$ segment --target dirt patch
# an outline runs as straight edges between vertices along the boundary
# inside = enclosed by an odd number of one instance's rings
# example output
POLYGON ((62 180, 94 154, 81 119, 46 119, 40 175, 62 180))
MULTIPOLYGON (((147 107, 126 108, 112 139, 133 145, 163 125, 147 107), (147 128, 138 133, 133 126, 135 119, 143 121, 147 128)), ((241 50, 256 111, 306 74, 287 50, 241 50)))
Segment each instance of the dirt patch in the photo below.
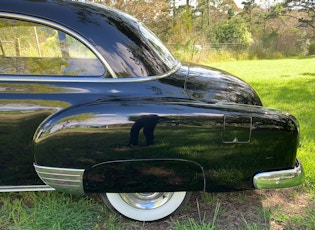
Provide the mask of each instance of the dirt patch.
POLYGON ((263 191, 256 190, 252 191, 247 191, 226 193, 212 194, 199 192, 193 194, 187 206, 179 213, 169 218, 160 221, 144 223, 130 221, 122 217, 118 217, 124 229, 128 229, 163 230, 167 229, 169 230, 176 229, 176 223, 187 224, 188 220, 193 220, 197 225, 210 227, 213 222, 216 229, 240 229, 244 228, 272 229, 278 230, 283 229, 287 229, 287 222, 281 221, 281 218, 274 218, 274 215, 289 216, 296 215, 304 216, 305 208, 311 203, 311 198, 309 194, 300 192, 296 189, 281 189, 283 190, 263 191), (215 211, 217 207, 217 213, 215 211))
POLYGON ((302 219, 307 215, 306 212, 307 208, 315 209, 314 200, 313 202, 311 194, 299 191, 291 188, 292 189, 285 189, 274 191, 267 191, 261 192, 265 198, 262 202, 263 206, 269 213, 273 214, 270 219, 271 229, 277 230, 288 229, 304 229, 304 227, 298 225, 298 223, 295 223, 294 219, 289 217, 301 218, 302 219))

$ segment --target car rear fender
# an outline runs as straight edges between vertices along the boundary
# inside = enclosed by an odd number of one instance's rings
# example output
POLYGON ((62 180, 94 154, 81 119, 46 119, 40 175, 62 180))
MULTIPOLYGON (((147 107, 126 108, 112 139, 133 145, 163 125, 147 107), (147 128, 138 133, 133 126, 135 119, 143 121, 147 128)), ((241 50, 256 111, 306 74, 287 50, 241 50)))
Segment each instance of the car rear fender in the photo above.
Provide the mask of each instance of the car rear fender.
POLYGON ((262 106, 262 103, 260 98, 256 91, 247 83, 242 80, 231 74, 217 69, 204 66, 189 64, 189 69, 185 86, 186 91, 188 95, 191 99, 205 102, 210 103, 229 103, 244 104, 262 106))
POLYGON ((212 139, 217 142, 221 142, 221 137, 223 114, 218 114, 216 109, 206 108, 184 103, 159 102, 153 101, 137 100, 127 100, 104 102, 97 102, 69 108, 52 115, 41 124, 34 135, 34 148, 36 164, 49 167, 85 169, 94 165, 105 162, 121 160, 140 159, 183 159, 195 161, 193 155, 185 149, 197 146, 200 138, 205 141, 212 139), (192 138, 194 133, 200 134, 192 138))
POLYGON ((298 125, 292 116, 261 107, 254 106, 195 103, 188 101, 182 101, 168 98, 159 100, 151 98, 134 100, 131 98, 127 100, 99 101, 75 107, 71 107, 55 114, 49 118, 39 127, 34 140, 35 164, 54 169, 79 169, 84 171, 82 182, 86 192, 138 192, 196 190, 229 190, 237 188, 253 188, 252 178, 256 173, 290 168, 295 164, 299 130, 298 125))

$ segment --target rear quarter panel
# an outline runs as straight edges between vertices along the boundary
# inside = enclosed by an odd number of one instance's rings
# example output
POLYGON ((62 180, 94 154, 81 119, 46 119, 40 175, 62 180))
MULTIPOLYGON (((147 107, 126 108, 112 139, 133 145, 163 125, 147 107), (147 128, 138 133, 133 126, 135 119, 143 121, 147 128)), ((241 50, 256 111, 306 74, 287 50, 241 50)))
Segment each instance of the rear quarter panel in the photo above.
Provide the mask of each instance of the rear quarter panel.
POLYGON ((185 101, 170 102, 166 99, 156 100, 150 99, 135 101, 130 100, 92 103, 70 108, 52 116, 39 128, 34 141, 36 163, 43 166, 67 168, 77 168, 86 169, 85 180, 85 190, 102 192, 106 191, 117 192, 148 192, 152 191, 185 190, 226 191, 253 188, 252 178, 257 172, 289 168, 294 165, 298 140, 298 127, 294 120, 288 115, 261 107, 230 105, 210 105, 185 101), (149 181, 158 175, 164 175, 164 180, 171 183, 153 183, 148 188, 143 181, 149 181), (186 182, 176 188, 172 183, 171 177, 181 179, 186 182), (139 172, 146 173, 144 178, 139 176, 139 172), (186 162, 183 167, 179 167, 181 162, 186 162), (127 181, 130 186, 126 190, 125 186, 127 181), (115 170, 115 164, 120 166, 115 170))

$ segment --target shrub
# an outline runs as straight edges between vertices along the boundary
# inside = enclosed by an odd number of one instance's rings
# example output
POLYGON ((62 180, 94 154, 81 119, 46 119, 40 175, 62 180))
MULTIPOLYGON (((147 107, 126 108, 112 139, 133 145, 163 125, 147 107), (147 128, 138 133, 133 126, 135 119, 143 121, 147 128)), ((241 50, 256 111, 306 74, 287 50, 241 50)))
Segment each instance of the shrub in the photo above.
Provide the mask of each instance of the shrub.
POLYGON ((308 51, 308 55, 315 55, 315 42, 312 42, 309 46, 308 51))

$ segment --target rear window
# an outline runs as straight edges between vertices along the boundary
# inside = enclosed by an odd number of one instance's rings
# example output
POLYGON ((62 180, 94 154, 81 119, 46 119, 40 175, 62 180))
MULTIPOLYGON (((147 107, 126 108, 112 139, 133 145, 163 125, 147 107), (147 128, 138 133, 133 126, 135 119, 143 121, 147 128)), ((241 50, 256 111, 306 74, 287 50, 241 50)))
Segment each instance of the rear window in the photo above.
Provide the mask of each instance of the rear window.
POLYGON ((10 19, 4 18, 0 18, 0 74, 7 75, 30 75, 67 76, 101 76, 105 74, 105 69, 103 65, 92 51, 80 41, 66 33, 51 27, 31 22, 10 19))

